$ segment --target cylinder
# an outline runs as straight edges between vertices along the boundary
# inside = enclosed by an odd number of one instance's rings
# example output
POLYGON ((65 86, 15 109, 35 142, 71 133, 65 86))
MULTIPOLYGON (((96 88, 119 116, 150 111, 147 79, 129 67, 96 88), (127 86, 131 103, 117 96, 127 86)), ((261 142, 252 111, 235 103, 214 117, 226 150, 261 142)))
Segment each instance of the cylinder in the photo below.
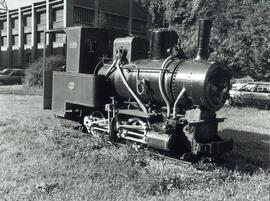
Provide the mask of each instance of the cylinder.
POLYGON ((199 19, 199 27, 197 45, 197 52, 195 60, 197 61, 206 60, 209 58, 209 43, 211 31, 212 25, 212 20, 201 19, 200 21, 199 19))
POLYGON ((168 151, 170 150, 169 147, 170 136, 166 134, 161 134, 156 132, 152 130, 148 132, 146 136, 146 142, 148 146, 156 148, 161 150, 168 151))

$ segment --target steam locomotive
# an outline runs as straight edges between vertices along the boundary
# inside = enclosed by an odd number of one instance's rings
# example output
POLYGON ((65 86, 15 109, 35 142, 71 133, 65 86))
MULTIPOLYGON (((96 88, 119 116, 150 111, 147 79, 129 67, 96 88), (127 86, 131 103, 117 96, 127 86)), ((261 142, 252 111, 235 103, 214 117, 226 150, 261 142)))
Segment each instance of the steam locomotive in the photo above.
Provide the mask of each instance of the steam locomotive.
POLYGON ((146 38, 139 36, 125 36, 121 33, 115 31, 98 28, 71 27, 66 29, 67 41, 67 47, 66 68, 65 72, 53 72, 51 84, 45 83, 44 92, 44 108, 51 109, 59 116, 75 115, 77 114, 81 117, 86 131, 94 135, 100 134, 109 135, 111 140, 118 143, 128 141, 142 147, 148 147, 174 154, 184 159, 193 154, 214 157, 231 150, 233 142, 229 140, 223 140, 217 135, 218 123, 224 121, 224 118, 217 118, 215 112, 222 108, 228 96, 231 73, 225 65, 217 61, 208 60, 209 54, 209 41, 212 24, 212 20, 199 20, 199 26, 198 41, 196 58, 191 60, 185 58, 179 47, 177 35, 175 31, 164 29, 154 30, 151 35, 150 44, 146 38))

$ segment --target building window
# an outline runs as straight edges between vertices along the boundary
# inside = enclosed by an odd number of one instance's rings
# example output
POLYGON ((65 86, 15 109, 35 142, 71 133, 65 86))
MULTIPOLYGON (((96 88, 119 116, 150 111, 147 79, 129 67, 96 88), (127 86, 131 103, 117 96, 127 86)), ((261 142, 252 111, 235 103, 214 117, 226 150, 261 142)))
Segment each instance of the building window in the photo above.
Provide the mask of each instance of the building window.
POLYGON ((57 33, 56 33, 53 38, 53 42, 60 43, 64 43, 65 41, 65 34, 57 33))
POLYGON ((30 16, 26 16, 24 19, 24 26, 29 27, 31 27, 32 21, 32 17, 30 16))
POLYGON ((1 42, 1 46, 2 46, 6 47, 7 45, 7 37, 5 36, 3 37, 1 37, 1 41, 0 42, 1 42))
POLYGON ((1 21, 0 24, 0 30, 6 30, 7 28, 7 22, 5 21, 1 21))
POLYGON ((12 29, 16 28, 17 30, 18 26, 18 21, 19 23, 18 19, 12 19, 11 22, 12 29))
POLYGON ((111 27, 120 29, 127 30, 128 26, 128 19, 127 17, 119 16, 111 14, 105 14, 104 25, 108 27, 111 27))
POLYGON ((58 10, 54 10, 53 13, 53 21, 56 22, 62 22, 64 20, 64 16, 63 9, 56 9, 58 10))
POLYGON ((46 13, 41 13, 37 15, 37 24, 42 25, 46 25, 46 13))
POLYGON ((25 34, 24 37, 24 44, 27 45, 31 45, 31 39, 32 41, 31 34, 25 34))
POLYGON ((19 42, 19 39, 18 35, 13 35, 12 38, 12 45, 14 46, 18 46, 19 42))
POLYGON ((44 33, 41 31, 37 33, 37 43, 39 43, 43 44, 44 42, 44 33))
POLYGON ((31 55, 32 57, 31 52, 26 52, 26 61, 25 59, 26 63, 26 64, 30 64, 31 62, 31 55))
POLYGON ((91 10, 83 8, 76 7, 74 11, 74 21, 78 23, 94 24, 93 23, 94 19, 94 15, 95 15, 93 10, 91 10))

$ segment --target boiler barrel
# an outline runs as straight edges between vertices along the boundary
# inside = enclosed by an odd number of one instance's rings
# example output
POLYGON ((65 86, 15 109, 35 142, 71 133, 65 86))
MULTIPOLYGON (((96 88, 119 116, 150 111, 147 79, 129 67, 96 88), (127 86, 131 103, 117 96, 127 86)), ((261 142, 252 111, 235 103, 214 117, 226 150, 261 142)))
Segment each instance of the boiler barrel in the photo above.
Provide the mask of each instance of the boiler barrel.
MULTIPOLYGON (((213 63, 211 62, 196 62, 192 60, 182 61, 184 60, 176 59, 168 63, 168 71, 164 72, 163 77, 164 75, 163 83, 166 94, 172 105, 177 98, 184 86, 187 92, 180 102, 187 101, 192 102, 192 105, 197 105, 208 109, 212 111, 217 111, 224 105, 229 88, 230 74, 226 66, 218 62, 213 63)), ((130 87, 144 103, 152 103, 161 106, 166 105, 161 95, 159 84, 160 66, 162 65, 162 61, 140 60, 142 61, 137 62, 137 68, 129 65, 121 67, 127 81, 130 87)), ((116 69, 109 77, 110 82, 112 84, 115 91, 120 97, 128 99, 132 97, 124 84, 118 71, 116 69)), ((107 67, 103 67, 98 74, 105 74, 107 67)))

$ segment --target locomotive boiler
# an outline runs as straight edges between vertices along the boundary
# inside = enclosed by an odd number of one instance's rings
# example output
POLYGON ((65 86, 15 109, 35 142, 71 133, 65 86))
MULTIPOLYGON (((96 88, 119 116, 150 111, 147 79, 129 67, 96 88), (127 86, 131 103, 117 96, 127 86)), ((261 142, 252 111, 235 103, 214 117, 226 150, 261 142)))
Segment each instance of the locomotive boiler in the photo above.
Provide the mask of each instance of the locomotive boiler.
POLYGON ((66 72, 53 72, 52 99, 52 110, 60 116, 67 116, 70 112, 73 116, 77 114, 81 117, 85 130, 94 135, 109 135, 112 142, 120 142, 130 141, 140 147, 149 147, 171 153, 185 159, 191 155, 217 156, 232 149, 232 140, 222 140, 218 135, 218 123, 223 121, 223 118, 217 118, 215 112, 222 108, 228 96, 229 86, 231 75, 229 70, 224 64, 217 61, 208 60, 209 54, 208 48, 212 22, 211 20, 199 20, 199 27, 196 59, 186 59, 178 44, 178 37, 175 31, 164 29, 154 30, 151 35, 150 44, 146 38, 138 36, 115 37, 120 34, 109 34, 103 29, 75 27, 67 29, 67 53, 66 72), (107 59, 111 53, 112 59, 107 59))

